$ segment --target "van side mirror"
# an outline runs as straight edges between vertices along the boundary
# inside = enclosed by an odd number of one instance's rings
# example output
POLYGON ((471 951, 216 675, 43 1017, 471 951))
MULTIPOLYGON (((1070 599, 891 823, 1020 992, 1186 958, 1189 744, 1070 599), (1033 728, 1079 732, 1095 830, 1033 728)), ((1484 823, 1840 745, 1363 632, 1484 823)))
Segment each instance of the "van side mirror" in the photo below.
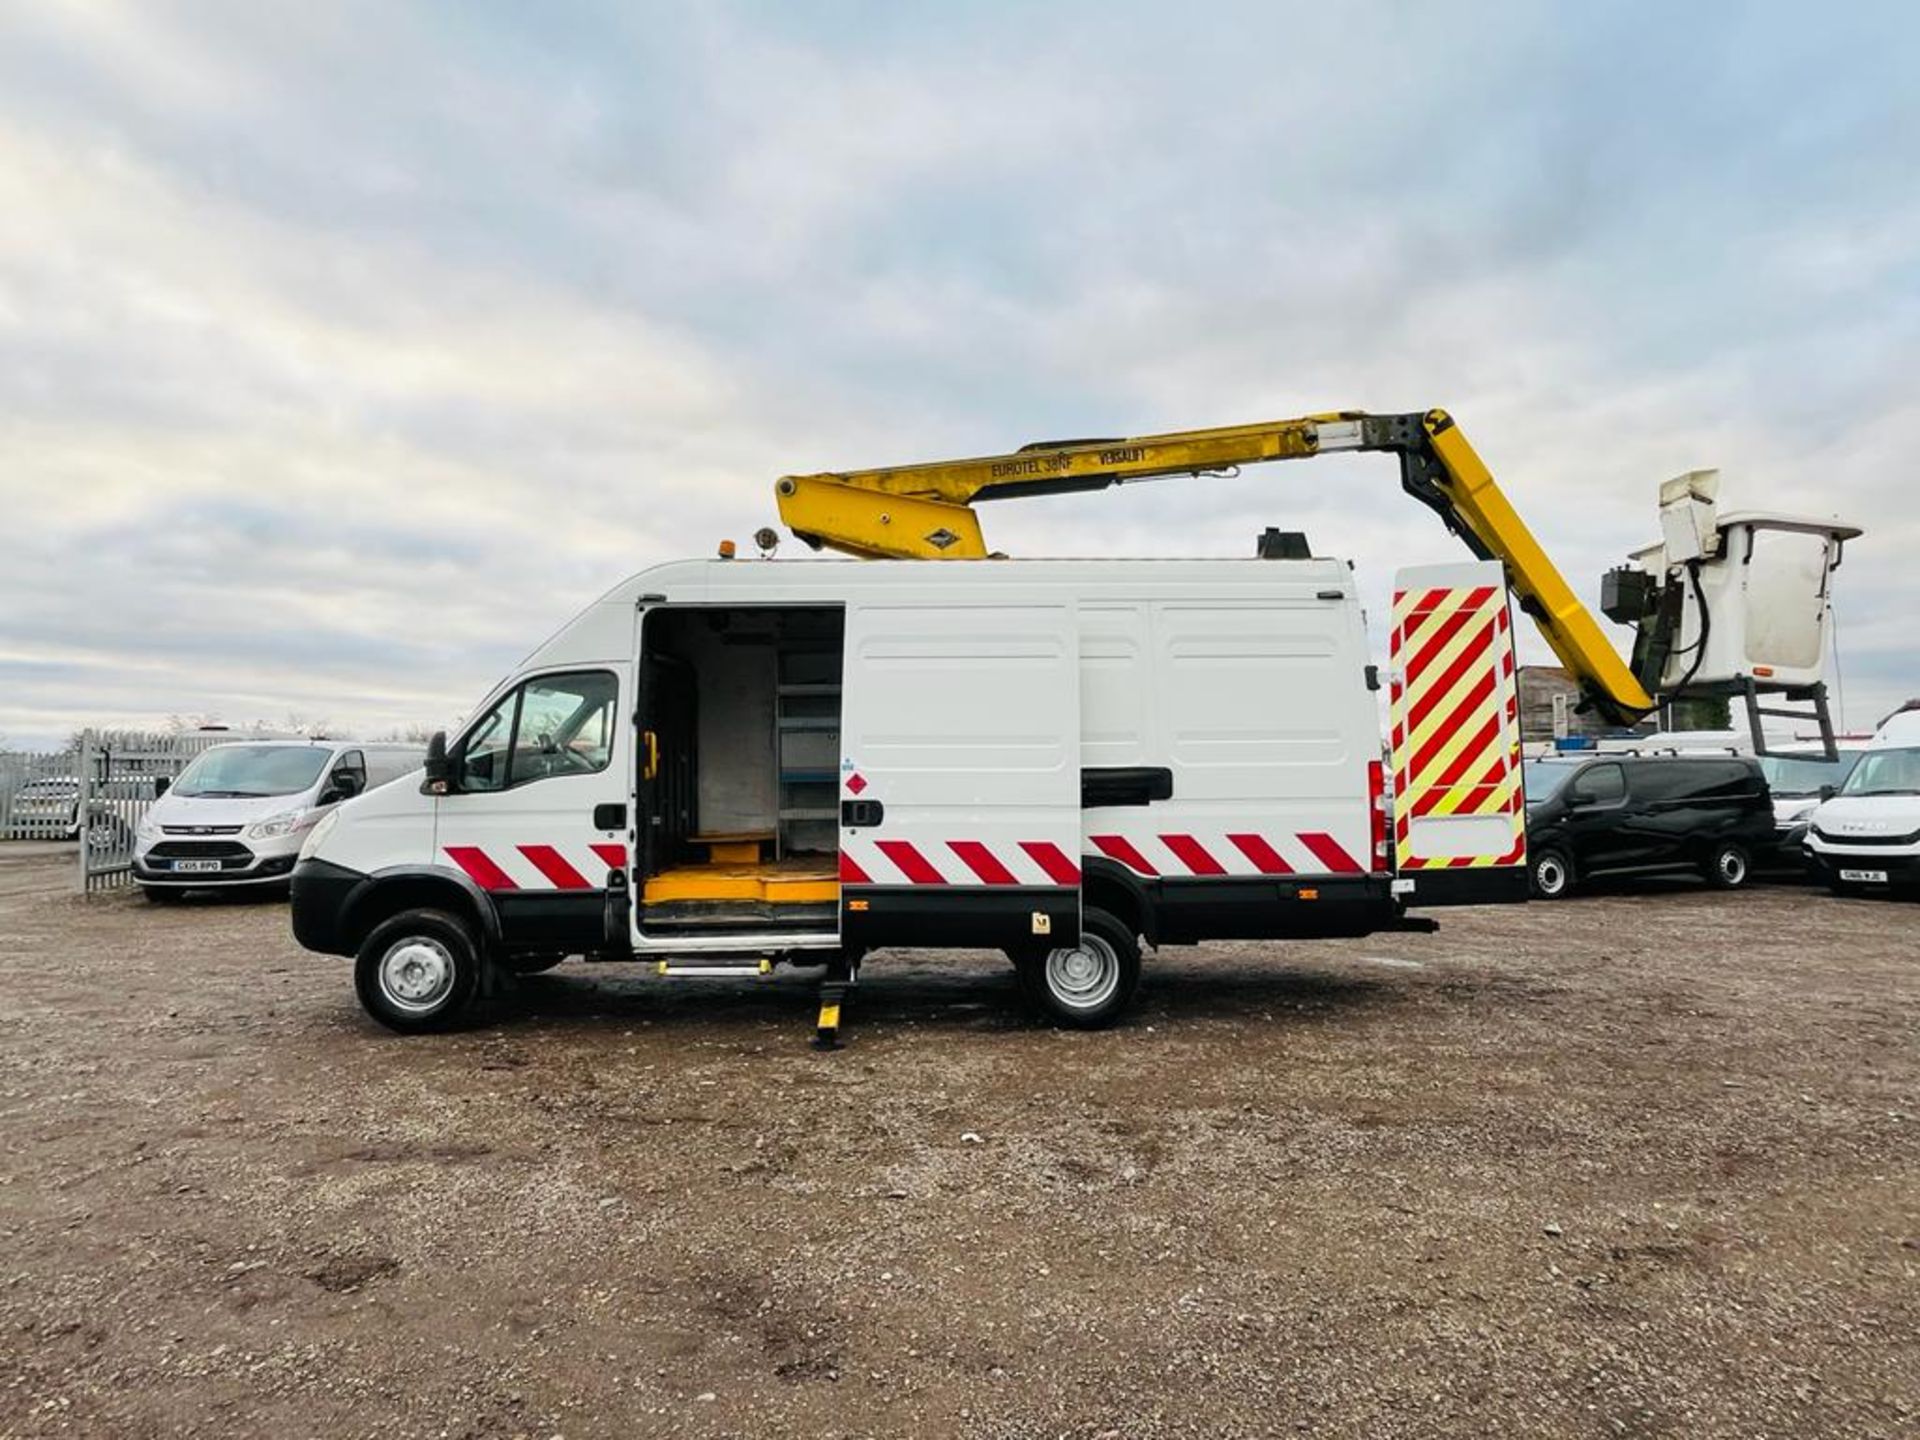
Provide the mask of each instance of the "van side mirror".
POLYGON ((445 795, 453 792, 454 761, 449 757, 445 730, 433 732, 428 743, 425 761, 425 777, 422 787, 423 794, 445 795))
POLYGON ((165 796, 171 785, 170 777, 162 775, 154 778, 154 794, 156 799, 165 796))
POLYGON ((352 798, 360 793, 362 788, 360 775, 350 771, 336 771, 329 777, 328 789, 336 800, 344 800, 352 798))
POLYGON ((1820 785, 1818 792, 1818 798, 1823 803, 1833 798, 1836 793, 1836 788, 1832 783, 1820 785))

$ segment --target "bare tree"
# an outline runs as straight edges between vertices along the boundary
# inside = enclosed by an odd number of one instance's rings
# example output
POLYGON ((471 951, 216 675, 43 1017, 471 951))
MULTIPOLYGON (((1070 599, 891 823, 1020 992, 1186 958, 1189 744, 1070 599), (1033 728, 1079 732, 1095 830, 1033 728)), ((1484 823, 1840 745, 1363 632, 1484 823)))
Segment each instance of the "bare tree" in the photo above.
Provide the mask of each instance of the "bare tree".
POLYGON ((434 732, 433 728, 417 723, 409 723, 402 725, 391 727, 386 731, 371 738, 376 742, 426 744, 434 732))
POLYGON ((317 738, 348 739, 354 738, 350 730, 334 727, 325 715, 310 716, 297 711, 288 711, 284 721, 284 732, 292 736, 317 738))

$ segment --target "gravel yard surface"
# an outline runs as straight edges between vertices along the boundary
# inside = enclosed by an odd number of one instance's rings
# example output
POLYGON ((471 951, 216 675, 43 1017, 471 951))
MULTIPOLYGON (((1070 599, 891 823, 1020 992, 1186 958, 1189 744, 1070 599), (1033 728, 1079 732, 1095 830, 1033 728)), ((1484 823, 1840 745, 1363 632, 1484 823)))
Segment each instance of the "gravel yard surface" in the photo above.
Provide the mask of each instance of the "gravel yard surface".
POLYGON ((530 980, 481 1027, 427 1039, 390 1036, 358 1012, 347 963, 298 950, 279 901, 146 906, 136 895, 74 897, 69 850, 0 844, 0 1436, 754 1436, 1912 1436, 1920 1433, 1920 904, 1842 900, 1788 886, 1723 896, 1689 884, 1645 885, 1563 903, 1452 912, 1438 935, 1170 950, 1150 958, 1140 1007, 1121 1030, 1065 1035, 1029 1024, 1005 963, 982 955, 875 956, 847 1009, 847 1050, 813 1054, 807 978, 675 983, 578 963, 530 980))

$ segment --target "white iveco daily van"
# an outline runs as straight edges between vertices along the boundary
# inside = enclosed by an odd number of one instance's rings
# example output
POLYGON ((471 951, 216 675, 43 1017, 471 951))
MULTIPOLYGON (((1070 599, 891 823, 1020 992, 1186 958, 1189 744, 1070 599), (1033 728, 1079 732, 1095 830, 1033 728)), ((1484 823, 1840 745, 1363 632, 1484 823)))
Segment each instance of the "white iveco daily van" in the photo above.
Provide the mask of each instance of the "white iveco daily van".
POLYGON ((1898 712, 1882 724, 1836 794, 1813 811, 1804 843, 1809 861, 1836 894, 1885 893, 1920 888, 1920 709, 1898 712))
POLYGON ((1140 942, 1358 934, 1403 924, 1405 904, 1524 898, 1526 873, 1506 594, 1497 564, 1432 567, 1396 608, 1395 754, 1453 789, 1397 783, 1399 878, 1392 873, 1374 669, 1350 566, 1327 558, 1235 561, 680 561, 634 576, 575 618, 484 699, 461 734, 432 748, 423 783, 375 791, 316 825, 293 876, 293 931, 307 948, 356 957, 357 991, 370 1014, 402 1031, 447 1023, 500 973, 541 970, 567 957, 653 960, 661 974, 763 973, 781 961, 828 965, 826 986, 843 985, 863 955, 889 946, 985 947, 1009 953, 1033 1002, 1057 1023, 1091 1028, 1123 1010, 1139 977, 1140 942), (1400 683, 1423 672, 1437 678, 1431 694, 1400 683))
POLYGON ((306 835, 337 804, 420 769, 425 753, 423 746, 320 740, 268 740, 219 744, 196 756, 141 818, 136 827, 132 865, 135 880, 149 901, 176 900, 188 890, 286 886, 306 835))

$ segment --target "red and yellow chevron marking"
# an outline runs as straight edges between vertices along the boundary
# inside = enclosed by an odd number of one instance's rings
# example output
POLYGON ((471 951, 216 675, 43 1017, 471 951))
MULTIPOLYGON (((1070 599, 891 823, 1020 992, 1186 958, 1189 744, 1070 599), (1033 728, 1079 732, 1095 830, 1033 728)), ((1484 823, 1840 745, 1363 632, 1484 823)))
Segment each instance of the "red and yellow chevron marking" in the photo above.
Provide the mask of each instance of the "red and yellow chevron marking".
POLYGON ((1403 589, 1394 595, 1392 644, 1391 745, 1394 764, 1396 862, 1401 870, 1511 865, 1525 862, 1525 827, 1517 701, 1508 601, 1504 585, 1403 589), (1414 822, 1449 818, 1498 818, 1500 827, 1474 826, 1474 853, 1427 853, 1413 841, 1414 822))

